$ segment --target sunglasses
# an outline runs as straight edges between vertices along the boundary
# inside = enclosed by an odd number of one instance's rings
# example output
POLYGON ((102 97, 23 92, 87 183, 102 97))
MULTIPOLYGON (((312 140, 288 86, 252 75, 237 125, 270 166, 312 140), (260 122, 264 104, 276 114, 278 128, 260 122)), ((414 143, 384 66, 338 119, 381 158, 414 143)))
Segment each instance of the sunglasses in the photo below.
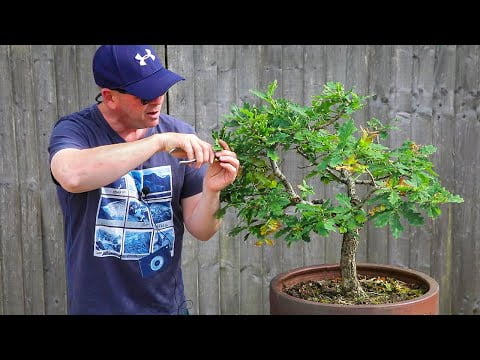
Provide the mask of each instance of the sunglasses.
MULTIPOLYGON (((119 88, 115 88, 110 90, 116 91, 123 94, 129 94, 126 90, 119 88)), ((143 106, 144 105, 145 105, 152 101, 153 100, 148 100, 139 98, 143 106)), ((132 95, 138 98, 138 97, 132 94, 129 95, 132 95)))
MULTIPOLYGON (((125 94, 129 94, 127 91, 123 89, 119 88, 114 88, 112 89, 109 90, 120 92, 119 93, 125 94)), ((144 106, 153 100, 148 100, 139 98, 136 96, 132 94, 129 95, 131 95, 137 97, 144 106)), ((101 103, 100 96, 101 98, 101 93, 100 93, 95 97, 95 101, 98 103, 101 103)))

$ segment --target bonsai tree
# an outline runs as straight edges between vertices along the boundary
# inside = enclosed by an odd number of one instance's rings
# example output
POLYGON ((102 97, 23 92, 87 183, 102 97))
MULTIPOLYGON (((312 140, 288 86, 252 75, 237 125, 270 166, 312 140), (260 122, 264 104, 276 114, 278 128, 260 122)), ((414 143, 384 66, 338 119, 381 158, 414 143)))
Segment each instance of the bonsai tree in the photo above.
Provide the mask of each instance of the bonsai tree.
POLYGON ((238 211, 238 222, 229 235, 236 235, 245 231, 245 241, 250 235, 257 240, 257 245, 272 244, 273 238, 282 238, 288 246, 297 241, 310 241, 312 231, 326 238, 332 231, 343 234, 340 263, 341 275, 341 288, 345 294, 360 296, 364 294, 356 271, 356 253, 359 242, 359 231, 370 220, 377 227, 389 226, 394 237, 398 237, 404 229, 401 218, 416 226, 424 224, 424 215, 434 218, 441 214, 440 204, 449 202, 460 203, 464 199, 451 193, 441 185, 429 157, 436 149, 431 145, 421 145, 409 140, 405 141, 401 147, 392 149, 380 143, 393 128, 374 118, 368 121, 365 128, 354 123, 353 114, 364 106, 368 97, 360 96, 352 90, 346 90, 341 83, 330 82, 325 85, 322 93, 312 97, 311 106, 303 106, 285 99, 273 97, 278 84, 274 80, 265 92, 250 90, 263 102, 262 106, 246 103, 241 107, 234 105, 219 130, 212 132, 213 139, 224 139, 237 154, 241 163, 241 171, 236 181, 221 192, 222 207, 216 215, 222 217, 230 206, 238 211), (293 151, 306 162, 307 173, 301 184, 294 184, 282 173, 280 156, 287 151, 293 151), (345 192, 337 193, 333 199, 318 198, 313 187, 306 181, 316 176, 325 184, 336 182, 342 184, 345 192))

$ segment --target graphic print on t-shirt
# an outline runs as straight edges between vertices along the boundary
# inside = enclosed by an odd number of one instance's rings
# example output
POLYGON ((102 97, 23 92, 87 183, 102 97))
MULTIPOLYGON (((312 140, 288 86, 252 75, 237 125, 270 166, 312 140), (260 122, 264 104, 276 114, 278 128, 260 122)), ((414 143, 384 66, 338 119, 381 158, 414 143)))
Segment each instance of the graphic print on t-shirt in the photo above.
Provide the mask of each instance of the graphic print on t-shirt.
POLYGON ((170 165, 158 167, 140 170, 133 170, 118 180, 102 188, 97 211, 94 247, 94 257, 114 256, 123 260, 137 260, 165 247, 173 257, 175 238, 173 223, 172 196, 172 177, 170 165))

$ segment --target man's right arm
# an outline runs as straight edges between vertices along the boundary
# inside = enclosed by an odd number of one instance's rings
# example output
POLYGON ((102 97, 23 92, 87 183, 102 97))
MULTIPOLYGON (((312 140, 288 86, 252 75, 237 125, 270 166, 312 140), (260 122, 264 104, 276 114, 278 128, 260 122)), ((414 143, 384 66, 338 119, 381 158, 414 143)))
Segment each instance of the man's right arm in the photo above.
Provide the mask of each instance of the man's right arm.
POLYGON ((84 192, 99 188, 113 182, 148 159, 161 149, 161 142, 158 134, 136 141, 124 143, 108 145, 87 149, 77 149, 69 148, 58 151, 53 157, 51 161, 51 170, 54 177, 63 188, 68 191, 74 193, 84 192))
POLYGON ((195 166, 199 167, 206 162, 213 163, 214 155, 210 145, 192 134, 167 133, 153 135, 143 139, 125 143, 115 144, 86 149, 79 149, 67 148, 60 150, 52 157, 51 164, 52 175, 61 186, 66 190, 73 193, 79 193, 97 189, 113 182, 141 164, 158 152, 167 151, 172 148, 176 147, 184 150, 183 154, 189 158, 197 158, 195 166))

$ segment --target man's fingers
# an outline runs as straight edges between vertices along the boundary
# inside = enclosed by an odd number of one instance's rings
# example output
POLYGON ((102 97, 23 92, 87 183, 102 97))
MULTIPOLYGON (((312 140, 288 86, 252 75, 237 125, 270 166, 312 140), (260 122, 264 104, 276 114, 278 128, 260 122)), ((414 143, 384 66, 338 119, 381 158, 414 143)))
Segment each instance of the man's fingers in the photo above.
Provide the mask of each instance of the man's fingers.
POLYGON ((169 154, 179 159, 184 159, 180 162, 183 164, 189 164, 196 163, 196 168, 200 167, 204 163, 213 163, 215 156, 212 146, 208 143, 199 139, 197 136, 189 134, 187 135, 183 135, 177 134, 180 141, 178 142, 176 147, 172 148, 168 151, 169 154))
POLYGON ((230 150, 230 148, 228 144, 224 141, 220 139, 218 141, 223 148, 223 149, 228 150, 230 150))
POLYGON ((174 147, 168 151, 169 154, 177 158, 184 158, 188 155, 187 154, 183 149, 176 147, 174 147))

